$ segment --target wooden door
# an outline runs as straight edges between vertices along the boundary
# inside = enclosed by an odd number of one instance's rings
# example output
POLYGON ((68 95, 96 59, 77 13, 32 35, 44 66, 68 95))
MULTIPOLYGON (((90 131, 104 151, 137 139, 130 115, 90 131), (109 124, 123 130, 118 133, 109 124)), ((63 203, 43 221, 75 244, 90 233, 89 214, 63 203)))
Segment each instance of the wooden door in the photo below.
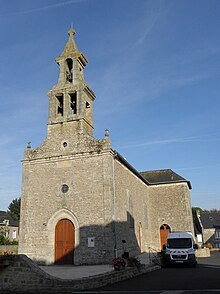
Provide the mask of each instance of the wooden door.
POLYGON ((160 234, 161 246, 161 250, 164 244, 166 244, 167 240, 167 237, 171 230, 170 229, 169 225, 165 224, 163 224, 160 228, 160 234))
POLYGON ((75 237, 75 231, 73 223, 70 220, 66 219, 61 219, 57 224, 55 230, 55 263, 60 264, 73 264, 74 262, 74 257, 75 237))

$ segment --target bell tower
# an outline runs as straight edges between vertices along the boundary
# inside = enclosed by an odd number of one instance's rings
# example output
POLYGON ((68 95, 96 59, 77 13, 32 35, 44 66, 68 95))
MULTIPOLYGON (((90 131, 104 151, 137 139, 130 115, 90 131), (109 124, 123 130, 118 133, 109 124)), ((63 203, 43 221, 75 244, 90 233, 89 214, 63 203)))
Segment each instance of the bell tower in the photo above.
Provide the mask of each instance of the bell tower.
POLYGON ((85 152, 101 152, 101 150, 111 149, 111 142, 107 130, 106 130, 104 139, 95 139, 93 133, 94 129, 93 120, 93 106, 95 98, 95 95, 86 82, 84 78, 84 69, 88 62, 83 53, 79 51, 74 39, 75 31, 72 27, 68 33, 69 37, 64 49, 60 55, 55 60, 58 65, 59 72, 57 82, 48 93, 49 101, 49 110, 47 128, 47 136, 43 143, 33 151, 29 143, 25 152, 25 159, 48 158, 59 156, 65 156, 85 152))
POLYGON ((71 28, 68 33, 69 38, 63 52, 55 59, 59 67, 59 75, 57 84, 48 92, 49 100, 48 134, 52 132, 54 126, 68 124, 68 127, 72 127, 80 133, 86 135, 93 136, 93 104, 95 97, 94 93, 87 84, 84 79, 84 69, 88 62, 83 53, 79 51, 74 39, 75 30, 71 28))
POLYGON ((104 138, 96 139, 93 135, 93 104, 96 96, 84 80, 84 69, 88 62, 83 53, 79 51, 74 39, 75 31, 71 28, 69 32, 69 38, 63 51, 56 60, 59 70, 58 80, 48 93, 49 99, 49 111, 47 127, 47 136, 40 146, 32 149, 29 142, 22 163, 22 192, 20 229, 19 238, 19 253, 25 254, 39 262, 49 264, 66 262, 72 264, 97 263, 97 257, 102 262, 109 257, 107 253, 100 256, 100 252, 112 252, 112 230, 108 224, 112 222, 113 184, 114 151, 112 149, 108 130, 106 128, 104 138), (88 246, 91 236, 93 241, 94 246, 88 246))

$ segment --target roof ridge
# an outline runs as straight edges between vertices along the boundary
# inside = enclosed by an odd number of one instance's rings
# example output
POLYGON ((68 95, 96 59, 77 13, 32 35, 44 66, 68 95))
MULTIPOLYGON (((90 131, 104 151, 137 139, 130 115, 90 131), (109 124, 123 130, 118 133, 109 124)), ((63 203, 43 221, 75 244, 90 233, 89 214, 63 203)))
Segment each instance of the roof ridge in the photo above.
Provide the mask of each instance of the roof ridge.
POLYGON ((167 169, 163 169, 149 170, 141 172, 139 173, 147 172, 160 171, 174 171, 172 169, 168 168, 167 169))

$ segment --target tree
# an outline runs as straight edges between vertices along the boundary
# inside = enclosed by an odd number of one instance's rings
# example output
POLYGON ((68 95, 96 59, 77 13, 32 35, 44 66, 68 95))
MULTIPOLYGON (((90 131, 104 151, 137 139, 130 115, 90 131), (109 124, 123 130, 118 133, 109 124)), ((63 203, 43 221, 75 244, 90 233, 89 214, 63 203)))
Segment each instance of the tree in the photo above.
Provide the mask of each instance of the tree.
POLYGON ((204 213, 219 213, 220 211, 219 209, 213 208, 209 210, 200 208, 201 207, 192 207, 192 212, 195 213, 197 211, 204 213))
POLYGON ((9 245, 10 243, 8 236, 9 231, 7 227, 7 226, 3 227, 0 227, 0 245, 9 245))
POLYGON ((9 204, 7 214, 11 216, 14 220, 19 220, 20 218, 20 210, 21 198, 17 198, 15 199, 9 204))
POLYGON ((203 212, 203 209, 199 207, 192 207, 192 213, 195 214, 196 214, 197 210, 199 213, 203 212))

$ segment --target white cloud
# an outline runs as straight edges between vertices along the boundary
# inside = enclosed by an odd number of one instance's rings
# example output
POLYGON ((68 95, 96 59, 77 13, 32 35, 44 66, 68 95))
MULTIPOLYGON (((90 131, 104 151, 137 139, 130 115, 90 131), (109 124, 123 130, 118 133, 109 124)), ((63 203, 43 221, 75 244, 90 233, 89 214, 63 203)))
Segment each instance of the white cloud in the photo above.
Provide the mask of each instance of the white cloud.
MULTIPOLYGON (((118 147, 123 149, 132 148, 143 147, 153 145, 158 145, 177 144, 182 143, 201 142, 206 142, 208 139, 209 143, 211 141, 220 141, 220 140, 219 136, 218 138, 216 137, 210 138, 210 134, 207 135, 193 136, 188 137, 176 138, 165 139, 155 140, 145 142, 136 144, 128 144, 118 147)), ((212 133, 211 135, 213 135, 212 133)))
POLYGON ((20 15, 27 14, 35 12, 43 11, 46 10, 60 7, 72 4, 74 4, 82 2, 88 1, 90 0, 69 0, 67 1, 63 1, 59 3, 48 5, 47 5, 40 7, 26 10, 15 12, 8 13, 7 15, 20 15))
MULTIPOLYGON (((165 15, 169 9, 170 4, 166 3, 163 1, 154 1, 150 2, 150 1, 146 3, 145 11, 143 12, 144 16, 138 23, 136 35, 138 36, 135 43, 134 42, 134 46, 142 46, 145 42, 151 33, 155 28, 156 26, 165 15)), ((146 51, 146 47, 145 45, 145 49, 146 51)))
POLYGON ((191 167, 187 167, 173 168, 177 171, 189 171, 198 170, 202 170, 213 169, 211 170, 215 169, 219 169, 220 168, 219 166, 209 165, 206 165, 202 166, 197 166, 191 167))
POLYGON ((146 18, 146 19, 142 25, 141 33, 135 43, 136 46, 142 45, 144 43, 148 36, 154 28, 155 25, 159 19, 160 15, 160 13, 158 13, 151 16, 152 17, 146 18))
POLYGON ((147 92, 148 94, 146 98, 148 101, 158 98, 162 94, 164 94, 169 91, 180 88, 187 85, 192 84, 192 83, 204 80, 209 77, 209 75, 201 74, 192 74, 189 76, 185 76, 183 75, 179 77, 175 77, 174 74, 165 74, 162 76, 157 75, 157 77, 149 78, 146 79, 145 88, 145 93, 147 92))

